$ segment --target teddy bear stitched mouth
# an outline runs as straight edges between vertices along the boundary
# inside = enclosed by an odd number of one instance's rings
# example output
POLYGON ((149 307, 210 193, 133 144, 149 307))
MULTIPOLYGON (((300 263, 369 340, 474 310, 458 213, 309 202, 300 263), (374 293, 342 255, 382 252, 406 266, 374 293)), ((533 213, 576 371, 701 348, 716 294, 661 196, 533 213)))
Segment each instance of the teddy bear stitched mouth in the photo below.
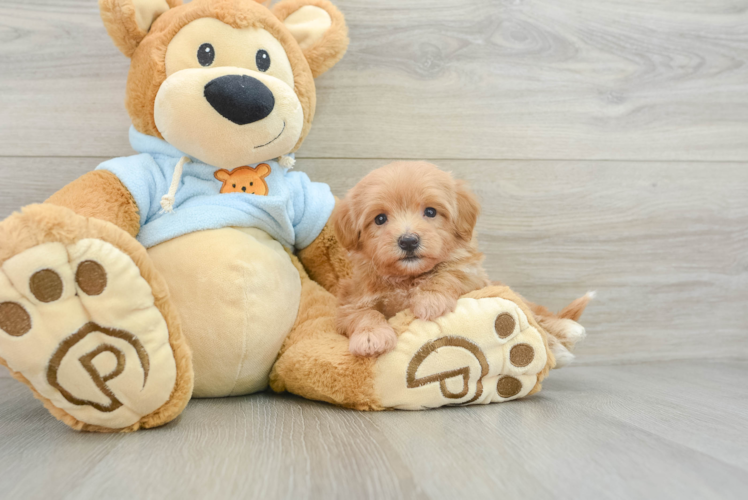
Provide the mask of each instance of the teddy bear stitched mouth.
POLYGON ((274 138, 270 141, 262 145, 257 146, 256 145, 254 149, 258 149, 259 148, 264 147, 272 143, 276 140, 282 135, 285 130, 286 123, 284 119, 282 128, 279 134, 274 138))

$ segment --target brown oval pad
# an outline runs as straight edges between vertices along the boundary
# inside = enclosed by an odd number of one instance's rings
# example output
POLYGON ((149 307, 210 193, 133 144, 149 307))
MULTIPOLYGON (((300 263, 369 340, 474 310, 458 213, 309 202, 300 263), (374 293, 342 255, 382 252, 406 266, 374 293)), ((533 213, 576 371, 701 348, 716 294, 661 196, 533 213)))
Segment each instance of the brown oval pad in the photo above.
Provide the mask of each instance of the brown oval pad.
POLYGON ((101 294, 107 286, 107 275, 105 270, 102 265, 95 261, 91 260, 80 262, 76 272, 76 282, 83 292, 90 296, 96 296, 101 294))
POLYGON ((59 299, 62 295, 63 291, 63 282, 59 275, 54 271, 50 269, 44 269, 33 274, 30 279, 29 284, 30 290, 34 297, 41 302, 46 303, 52 302, 59 299))
POLYGON ((512 364, 518 367, 524 367, 528 365, 533 361, 534 357, 534 350, 530 345, 526 344, 517 344, 511 348, 510 353, 510 360, 512 364))
POLYGON ((31 328, 31 319, 29 314, 20 304, 13 302, 4 302, 0 304, 0 329, 4 331, 9 335, 19 337, 27 333, 31 328))
POLYGON ((507 313, 503 313, 498 315, 495 321, 495 330, 498 336, 503 339, 510 336, 513 332, 515 328, 516 323, 514 319, 511 314, 507 313))
POLYGON ((502 376, 498 381, 497 386, 497 390, 500 396, 504 398, 512 397, 518 394, 522 389, 522 385, 521 381, 514 377, 510 376, 502 376))

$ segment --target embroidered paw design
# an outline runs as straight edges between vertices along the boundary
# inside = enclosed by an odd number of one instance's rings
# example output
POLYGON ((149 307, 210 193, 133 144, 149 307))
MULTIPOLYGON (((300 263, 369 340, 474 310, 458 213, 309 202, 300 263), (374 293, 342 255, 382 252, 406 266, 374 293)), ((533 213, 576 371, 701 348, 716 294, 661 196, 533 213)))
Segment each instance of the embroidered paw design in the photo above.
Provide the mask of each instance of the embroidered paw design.
POLYGON ((448 405, 481 404, 511 400, 527 395, 536 384, 538 373, 543 370, 547 361, 546 349, 540 333, 530 325, 524 313, 514 302, 499 298, 467 299, 459 299, 456 310, 432 322, 414 320, 407 331, 400 335, 396 350, 378 359, 376 369, 376 386, 384 407, 404 409, 422 409, 448 405))
POLYGON ((468 404, 479 398, 483 393, 482 380, 488 373, 488 363, 479 346, 463 337, 456 337, 446 336, 427 342, 412 358, 407 368, 406 384, 408 388, 415 388, 438 382, 442 396, 448 399, 462 400, 470 391, 471 368, 468 364, 462 367, 425 376, 419 378, 417 374, 422 364, 428 359, 431 354, 444 347, 454 347, 464 349, 472 354, 480 366, 480 373, 475 384, 474 396, 461 404, 468 404), (462 385, 459 392, 452 392, 446 383, 456 377, 460 378, 462 385))
POLYGON ((23 375, 38 392, 58 407, 82 422, 113 428, 127 427, 160 407, 169 399, 176 380, 176 365, 170 345, 166 322, 155 305, 151 289, 130 257, 109 243, 95 239, 84 239, 72 245, 48 243, 34 247, 7 260, 0 269, 0 355, 11 369, 23 375))
POLYGON ((223 182, 220 193, 241 193, 254 194, 264 196, 268 196, 268 187, 265 178, 271 173, 271 169, 268 164, 262 163, 253 168, 248 166, 236 168, 230 171, 223 169, 218 170, 214 173, 214 177, 223 182))

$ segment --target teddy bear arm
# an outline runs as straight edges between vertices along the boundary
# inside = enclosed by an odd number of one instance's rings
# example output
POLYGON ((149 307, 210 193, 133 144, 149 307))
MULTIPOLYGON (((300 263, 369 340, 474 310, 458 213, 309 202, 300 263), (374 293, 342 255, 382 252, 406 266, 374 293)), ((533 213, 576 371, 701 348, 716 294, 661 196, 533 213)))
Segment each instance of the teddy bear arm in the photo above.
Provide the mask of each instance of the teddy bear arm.
POLYGON ((84 217, 92 217, 112 223, 129 233, 133 237, 138 234, 140 227, 140 218, 136 203, 130 192, 114 174, 108 171, 97 170, 88 173, 67 185, 51 196, 45 203, 65 207, 84 217))
POLYGON ((346 251, 338 240, 332 225, 328 222, 319 235, 310 245, 297 252, 298 257, 312 280, 320 284, 328 291, 333 294, 337 294, 340 281, 351 276, 351 266, 346 251))

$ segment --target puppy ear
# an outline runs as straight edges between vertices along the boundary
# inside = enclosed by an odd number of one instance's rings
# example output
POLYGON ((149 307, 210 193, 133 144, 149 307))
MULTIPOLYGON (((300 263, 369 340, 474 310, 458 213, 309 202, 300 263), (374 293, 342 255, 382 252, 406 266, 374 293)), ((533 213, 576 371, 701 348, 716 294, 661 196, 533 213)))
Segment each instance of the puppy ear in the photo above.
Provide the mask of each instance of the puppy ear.
POLYGON ((315 78, 331 68, 340 60, 346 51, 349 41, 344 16, 334 5, 327 0, 283 0, 274 6, 273 12, 283 23, 299 44, 315 78))
POLYGON ((343 247, 347 250, 352 250, 357 247, 360 239, 360 232, 356 224, 350 203, 347 199, 337 201, 335 208, 331 217, 331 221, 338 240, 343 247))
POLYGON ((99 0, 100 15, 107 30, 114 43, 127 58, 131 57, 140 43, 147 34, 152 24, 156 18, 171 8, 181 5, 182 0, 99 0))
POLYGON ((457 208, 457 213, 454 222, 456 232, 458 237, 466 241, 470 241, 480 212, 480 206, 476 197, 469 189, 464 181, 456 180, 457 208))

